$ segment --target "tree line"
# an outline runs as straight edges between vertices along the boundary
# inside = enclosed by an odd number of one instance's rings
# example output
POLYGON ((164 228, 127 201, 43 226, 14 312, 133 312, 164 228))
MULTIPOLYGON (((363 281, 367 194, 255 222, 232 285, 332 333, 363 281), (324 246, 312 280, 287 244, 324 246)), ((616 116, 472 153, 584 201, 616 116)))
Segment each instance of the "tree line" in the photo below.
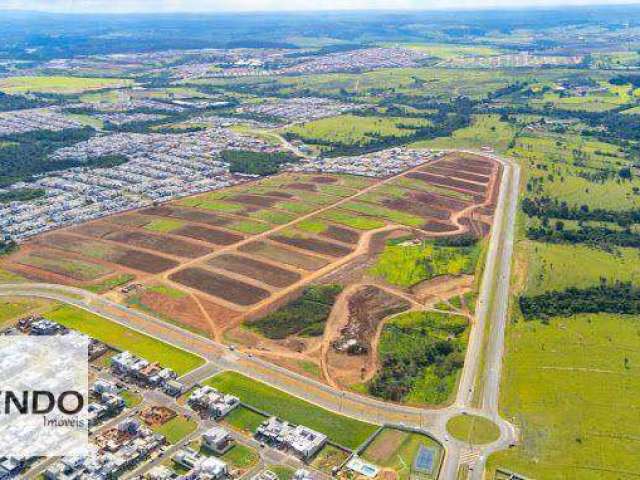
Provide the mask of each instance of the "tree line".
POLYGON ((545 218, 549 219, 552 218, 585 222, 588 221, 598 221, 611 223, 615 223, 623 227, 629 226, 640 222, 640 209, 635 209, 620 211, 599 208, 591 209, 588 205, 584 204, 580 206, 569 206, 567 202, 545 196, 532 198, 527 197, 523 200, 521 207, 524 213, 530 217, 545 218))
POLYGON ((630 283, 617 282, 612 284, 602 280, 599 285, 582 289, 570 288, 560 291, 554 291, 535 296, 520 296, 519 301, 520 310, 526 320, 539 319, 544 319, 555 316, 569 316, 584 313, 640 314, 640 288, 634 286, 630 283))

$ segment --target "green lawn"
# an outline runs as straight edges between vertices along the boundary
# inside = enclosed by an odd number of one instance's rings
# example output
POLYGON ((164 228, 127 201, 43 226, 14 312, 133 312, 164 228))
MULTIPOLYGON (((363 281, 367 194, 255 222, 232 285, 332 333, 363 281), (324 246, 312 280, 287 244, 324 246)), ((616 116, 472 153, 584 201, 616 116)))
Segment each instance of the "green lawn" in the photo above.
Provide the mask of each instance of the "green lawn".
POLYGON ((182 375, 198 367, 204 363, 203 359, 193 354, 108 320, 100 316, 95 315, 73 306, 64 305, 58 306, 43 315, 47 318, 99 340, 119 350, 127 350, 146 359, 151 362, 157 362, 166 367, 173 369, 178 375, 182 375))
POLYGON ((256 465, 259 459, 258 453, 253 449, 240 444, 235 444, 229 451, 222 455, 221 459, 230 464, 233 468, 242 469, 247 469, 256 465))
POLYGON ((489 420, 482 417, 470 415, 459 415, 450 419, 447 423, 447 431, 455 438, 466 443, 479 444, 487 444, 496 441, 500 436, 500 432, 498 426, 489 420))
POLYGON ((240 406, 225 416, 224 421, 234 428, 247 434, 253 435, 261 423, 267 418, 245 407, 240 406))
POLYGON ((135 393, 129 390, 126 390, 122 392, 121 391, 120 395, 124 401, 127 408, 132 408, 138 405, 142 402, 143 398, 141 394, 135 393))
POLYGON ((179 442, 197 429, 198 424, 194 421, 179 415, 153 430, 156 431, 154 432, 164 435, 169 443, 174 444, 179 442))
POLYGON ((515 448, 490 456, 488 465, 491 473, 499 466, 535 479, 632 480, 640 469, 640 425, 638 421, 640 382, 640 317, 599 314, 589 314, 566 318, 553 318, 547 326, 537 321, 521 322, 510 325, 507 333, 504 371, 501 390, 501 414, 521 428, 521 444, 515 448))
POLYGON ((294 423, 301 424, 326 434, 334 441, 352 449, 356 448, 377 428, 373 425, 330 412, 265 384, 250 379, 236 372, 224 372, 211 378, 205 383, 214 387, 223 392, 238 396, 242 401, 264 411, 283 418, 294 423))
POLYGON ((271 465, 267 468, 278 476, 278 480, 291 480, 295 472, 293 468, 287 466, 279 465, 271 465))

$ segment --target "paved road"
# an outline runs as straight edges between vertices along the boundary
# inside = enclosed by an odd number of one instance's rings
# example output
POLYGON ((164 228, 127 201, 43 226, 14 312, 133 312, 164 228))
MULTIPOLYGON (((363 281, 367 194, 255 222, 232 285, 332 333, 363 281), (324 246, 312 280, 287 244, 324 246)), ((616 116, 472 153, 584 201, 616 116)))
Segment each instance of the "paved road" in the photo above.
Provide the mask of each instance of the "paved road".
POLYGON ((199 355, 205 360, 206 365, 186 376, 189 382, 197 382, 218 370, 232 370, 269 384, 324 408, 355 418, 377 424, 400 424, 420 428, 443 443, 447 449, 440 479, 455 480, 461 460, 474 462, 473 479, 480 478, 488 454, 506 447, 516 439, 513 427, 498 416, 497 408, 508 298, 510 270, 519 179, 519 167, 511 162, 496 158, 505 166, 480 294, 478 319, 472 328, 467 355, 456 400, 453 406, 440 409, 424 409, 387 403, 372 398, 338 390, 317 381, 259 359, 231 351, 223 345, 162 321, 145 313, 137 311, 81 289, 59 285, 33 283, 0 285, 0 296, 35 296, 66 302, 199 355), (469 451, 468 446, 449 438, 446 432, 446 420, 464 412, 490 418, 500 426, 501 436, 498 441, 480 450, 469 451), (474 388, 483 358, 487 373, 484 379, 482 404, 478 409, 472 405, 474 388), (486 322, 491 322, 491 337, 485 342, 484 335, 486 322), (484 353, 483 345, 488 345, 484 353))

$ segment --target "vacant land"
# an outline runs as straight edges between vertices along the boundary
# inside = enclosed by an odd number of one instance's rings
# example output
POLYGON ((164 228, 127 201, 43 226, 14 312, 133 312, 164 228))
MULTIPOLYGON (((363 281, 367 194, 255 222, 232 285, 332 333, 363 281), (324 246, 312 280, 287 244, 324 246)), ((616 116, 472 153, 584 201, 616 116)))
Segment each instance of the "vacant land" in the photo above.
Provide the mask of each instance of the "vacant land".
POLYGON ((640 337, 638 333, 639 317, 590 314, 566 318, 554 318, 546 325, 537 321, 519 322, 511 326, 506 339, 506 355, 500 402, 503 415, 521 428, 521 442, 517 448, 491 456, 489 462, 490 469, 503 467, 531 478, 560 479, 570 478, 611 480, 633 478, 640 467, 640 457, 634 454, 640 447, 640 433, 636 419, 640 404, 636 393, 640 388, 640 377, 634 372, 640 362, 640 337))
POLYGON ((454 389, 459 372, 463 365, 466 346, 466 332, 468 325, 468 319, 460 315, 423 311, 400 314, 386 323, 383 329, 378 350, 380 368, 368 386, 369 393, 385 399, 420 404, 441 404, 448 401, 454 389))
POLYGON ((249 327, 272 339, 282 339, 294 334, 305 336, 317 336, 323 333, 325 323, 330 313, 337 296, 343 288, 338 285, 329 285, 327 286, 310 286, 303 291, 300 297, 276 311, 248 324, 249 327))
POLYGON ((164 435, 167 441, 171 444, 175 444, 181 441, 188 435, 195 431, 198 426, 198 424, 194 421, 181 416, 177 416, 163 424, 154 428, 154 432, 164 435))
POLYGON ((584 245, 568 245, 526 241, 521 241, 520 247, 530 259, 526 282, 526 291, 528 295, 537 295, 550 290, 562 290, 569 287, 583 288, 596 285, 602 277, 612 282, 619 281, 630 281, 635 284, 640 283, 640 253, 639 249, 625 248, 617 249, 612 252, 584 245))
POLYGON ((234 372, 224 372, 211 378, 206 383, 226 393, 237 395, 243 402, 292 422, 304 425, 328 435, 332 440, 349 448, 355 448, 363 442, 375 430, 375 426, 330 412, 271 387, 243 376, 234 372))
POLYGON ((11 94, 30 92, 55 93, 79 93, 84 91, 112 87, 126 86, 134 84, 131 80, 112 78, 89 78, 57 76, 25 76, 21 77, 11 77, 0 80, 0 91, 11 94))
POLYGON ((408 287, 441 275, 450 275, 471 274, 475 271, 480 252, 479 244, 469 247, 457 247, 439 246, 430 241, 423 241, 416 245, 412 244, 407 245, 402 242, 393 241, 388 244, 372 269, 372 273, 383 278, 391 284, 408 287))
POLYGON ((381 137, 402 137, 411 135, 416 129, 430 125, 428 120, 423 119, 396 117, 382 117, 368 116, 342 115, 334 117, 317 120, 299 125, 295 125, 287 129, 286 133, 291 136, 302 139, 305 143, 324 145, 328 143, 348 146, 357 145, 361 146, 366 145, 381 137))
POLYGON ((151 362, 158 362, 162 365, 172 369, 181 375, 203 364, 204 360, 195 355, 110 321, 102 317, 71 306, 58 306, 44 314, 46 318, 78 331, 120 350, 127 350, 146 359, 151 362))

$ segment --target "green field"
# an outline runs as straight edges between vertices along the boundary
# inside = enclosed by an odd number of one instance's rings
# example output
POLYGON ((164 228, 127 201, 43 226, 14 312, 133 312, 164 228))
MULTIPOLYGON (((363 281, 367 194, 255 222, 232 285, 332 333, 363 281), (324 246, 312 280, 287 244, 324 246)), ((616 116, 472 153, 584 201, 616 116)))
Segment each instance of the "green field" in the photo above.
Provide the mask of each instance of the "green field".
POLYGON ((474 115, 472 118, 472 123, 470 127, 457 130, 449 137, 441 137, 431 140, 422 141, 411 144, 410 147, 417 148, 441 149, 462 148, 479 149, 484 146, 490 146, 499 151, 506 151, 509 147, 516 133, 516 129, 512 124, 500 121, 499 115, 474 115))
POLYGON ((399 480, 407 480, 412 477, 411 467, 421 445, 427 448, 432 448, 436 450, 436 455, 432 475, 421 476, 418 478, 435 479, 439 470, 439 465, 442 460, 443 453, 441 445, 429 437, 416 433, 387 428, 386 427, 364 451, 361 455, 363 459, 380 467, 391 469, 397 473, 399 480))
POLYGON ((473 247, 444 247, 426 241, 417 245, 388 244, 371 270, 372 274, 383 278, 391 284, 405 287, 409 287, 423 281, 442 275, 474 274, 481 250, 479 244, 473 247))
POLYGON ((342 225, 360 230, 371 230, 384 227, 385 222, 379 219, 362 215, 353 214, 336 208, 337 209, 331 209, 320 214, 320 217, 342 225))
POLYGON ((43 314, 46 318, 78 331, 120 350, 127 350, 146 359, 150 362, 158 362, 163 366, 173 369, 178 375, 182 375, 198 367, 204 363, 203 359, 186 351, 172 346, 153 338, 125 327, 101 317, 72 306, 58 306, 43 314))
POLYGON ((184 225, 184 222, 177 220, 166 218, 160 219, 155 219, 150 222, 144 226, 144 229, 151 231, 163 233, 168 233, 181 227, 184 225))
POLYGON ((394 117, 357 116, 348 114, 335 117, 326 118, 302 124, 289 127, 286 132, 292 134, 308 143, 316 143, 321 144, 328 143, 346 145, 365 145, 380 137, 402 137, 410 135, 417 128, 430 125, 429 121, 422 119, 394 117))
POLYGON ((378 348, 379 362, 382 366, 367 386, 368 393, 383 399, 421 405, 440 405, 449 401, 455 389, 459 372, 462 366, 466 349, 468 318, 459 315, 426 311, 402 313, 388 320, 383 329, 378 348))
POLYGON ((83 281, 95 280, 113 272, 103 265, 62 257, 42 256, 36 253, 32 253, 24 256, 19 259, 19 263, 31 266, 55 273, 70 277, 76 280, 83 281))
POLYGON ((129 274, 119 274, 119 275, 112 277, 106 279, 85 287, 87 290, 98 294, 107 292, 121 285, 128 283, 133 280, 136 276, 129 274))
POLYGON ((198 425, 195 421, 186 418, 178 415, 160 426, 154 429, 155 432, 164 435, 169 443, 174 444, 179 442, 197 429, 198 425))
POLYGON ((257 464, 259 457, 258 453, 253 449, 244 445, 236 444, 231 449, 221 456, 221 459, 228 463, 231 467, 238 469, 247 469, 252 467, 257 464))
POLYGON ((249 435, 253 435, 261 423, 267 418, 241 405, 233 410, 224 418, 224 422, 236 429, 249 435))
POLYGON ((499 439, 500 433, 498 426, 491 421, 483 417, 471 415, 459 415, 450 419, 447 423, 447 431, 455 438, 465 443, 478 444, 486 444, 491 443, 499 439))
POLYGON ((526 295, 537 295, 552 290, 562 290, 569 287, 583 288, 599 284, 600 278, 605 278, 611 281, 631 281, 636 284, 640 282, 640 251, 632 248, 617 249, 611 252, 583 245, 552 244, 525 240, 518 245, 529 259, 526 283, 526 295))
POLYGON ((204 382, 225 393, 229 393, 239 397, 241 401, 259 409, 297 424, 301 424, 326 434, 334 441, 354 450, 375 430, 375 426, 370 424, 336 414, 328 411, 262 383, 250 379, 236 372, 223 372, 204 382))
POLYGON ((500 401, 502 416, 521 427, 521 444, 514 448, 489 457, 490 472, 500 466, 531 478, 543 479, 628 480, 636 478, 640 465, 640 457, 636 454, 640 446, 640 425, 637 420, 640 409, 640 376, 637 369, 640 364, 640 317, 598 314, 552 319, 548 325, 535 321, 515 323, 509 327, 506 342, 506 354, 500 401))
POLYGON ((7 326, 13 321, 46 304, 43 300, 36 299, 10 298, 12 299, 2 298, 0 300, 0 328, 3 328, 7 326))
POLYGON ((112 78, 90 78, 63 76, 24 76, 20 77, 11 77, 0 80, 0 91, 11 94, 30 92, 59 93, 77 93, 89 90, 133 85, 132 80, 112 78))

